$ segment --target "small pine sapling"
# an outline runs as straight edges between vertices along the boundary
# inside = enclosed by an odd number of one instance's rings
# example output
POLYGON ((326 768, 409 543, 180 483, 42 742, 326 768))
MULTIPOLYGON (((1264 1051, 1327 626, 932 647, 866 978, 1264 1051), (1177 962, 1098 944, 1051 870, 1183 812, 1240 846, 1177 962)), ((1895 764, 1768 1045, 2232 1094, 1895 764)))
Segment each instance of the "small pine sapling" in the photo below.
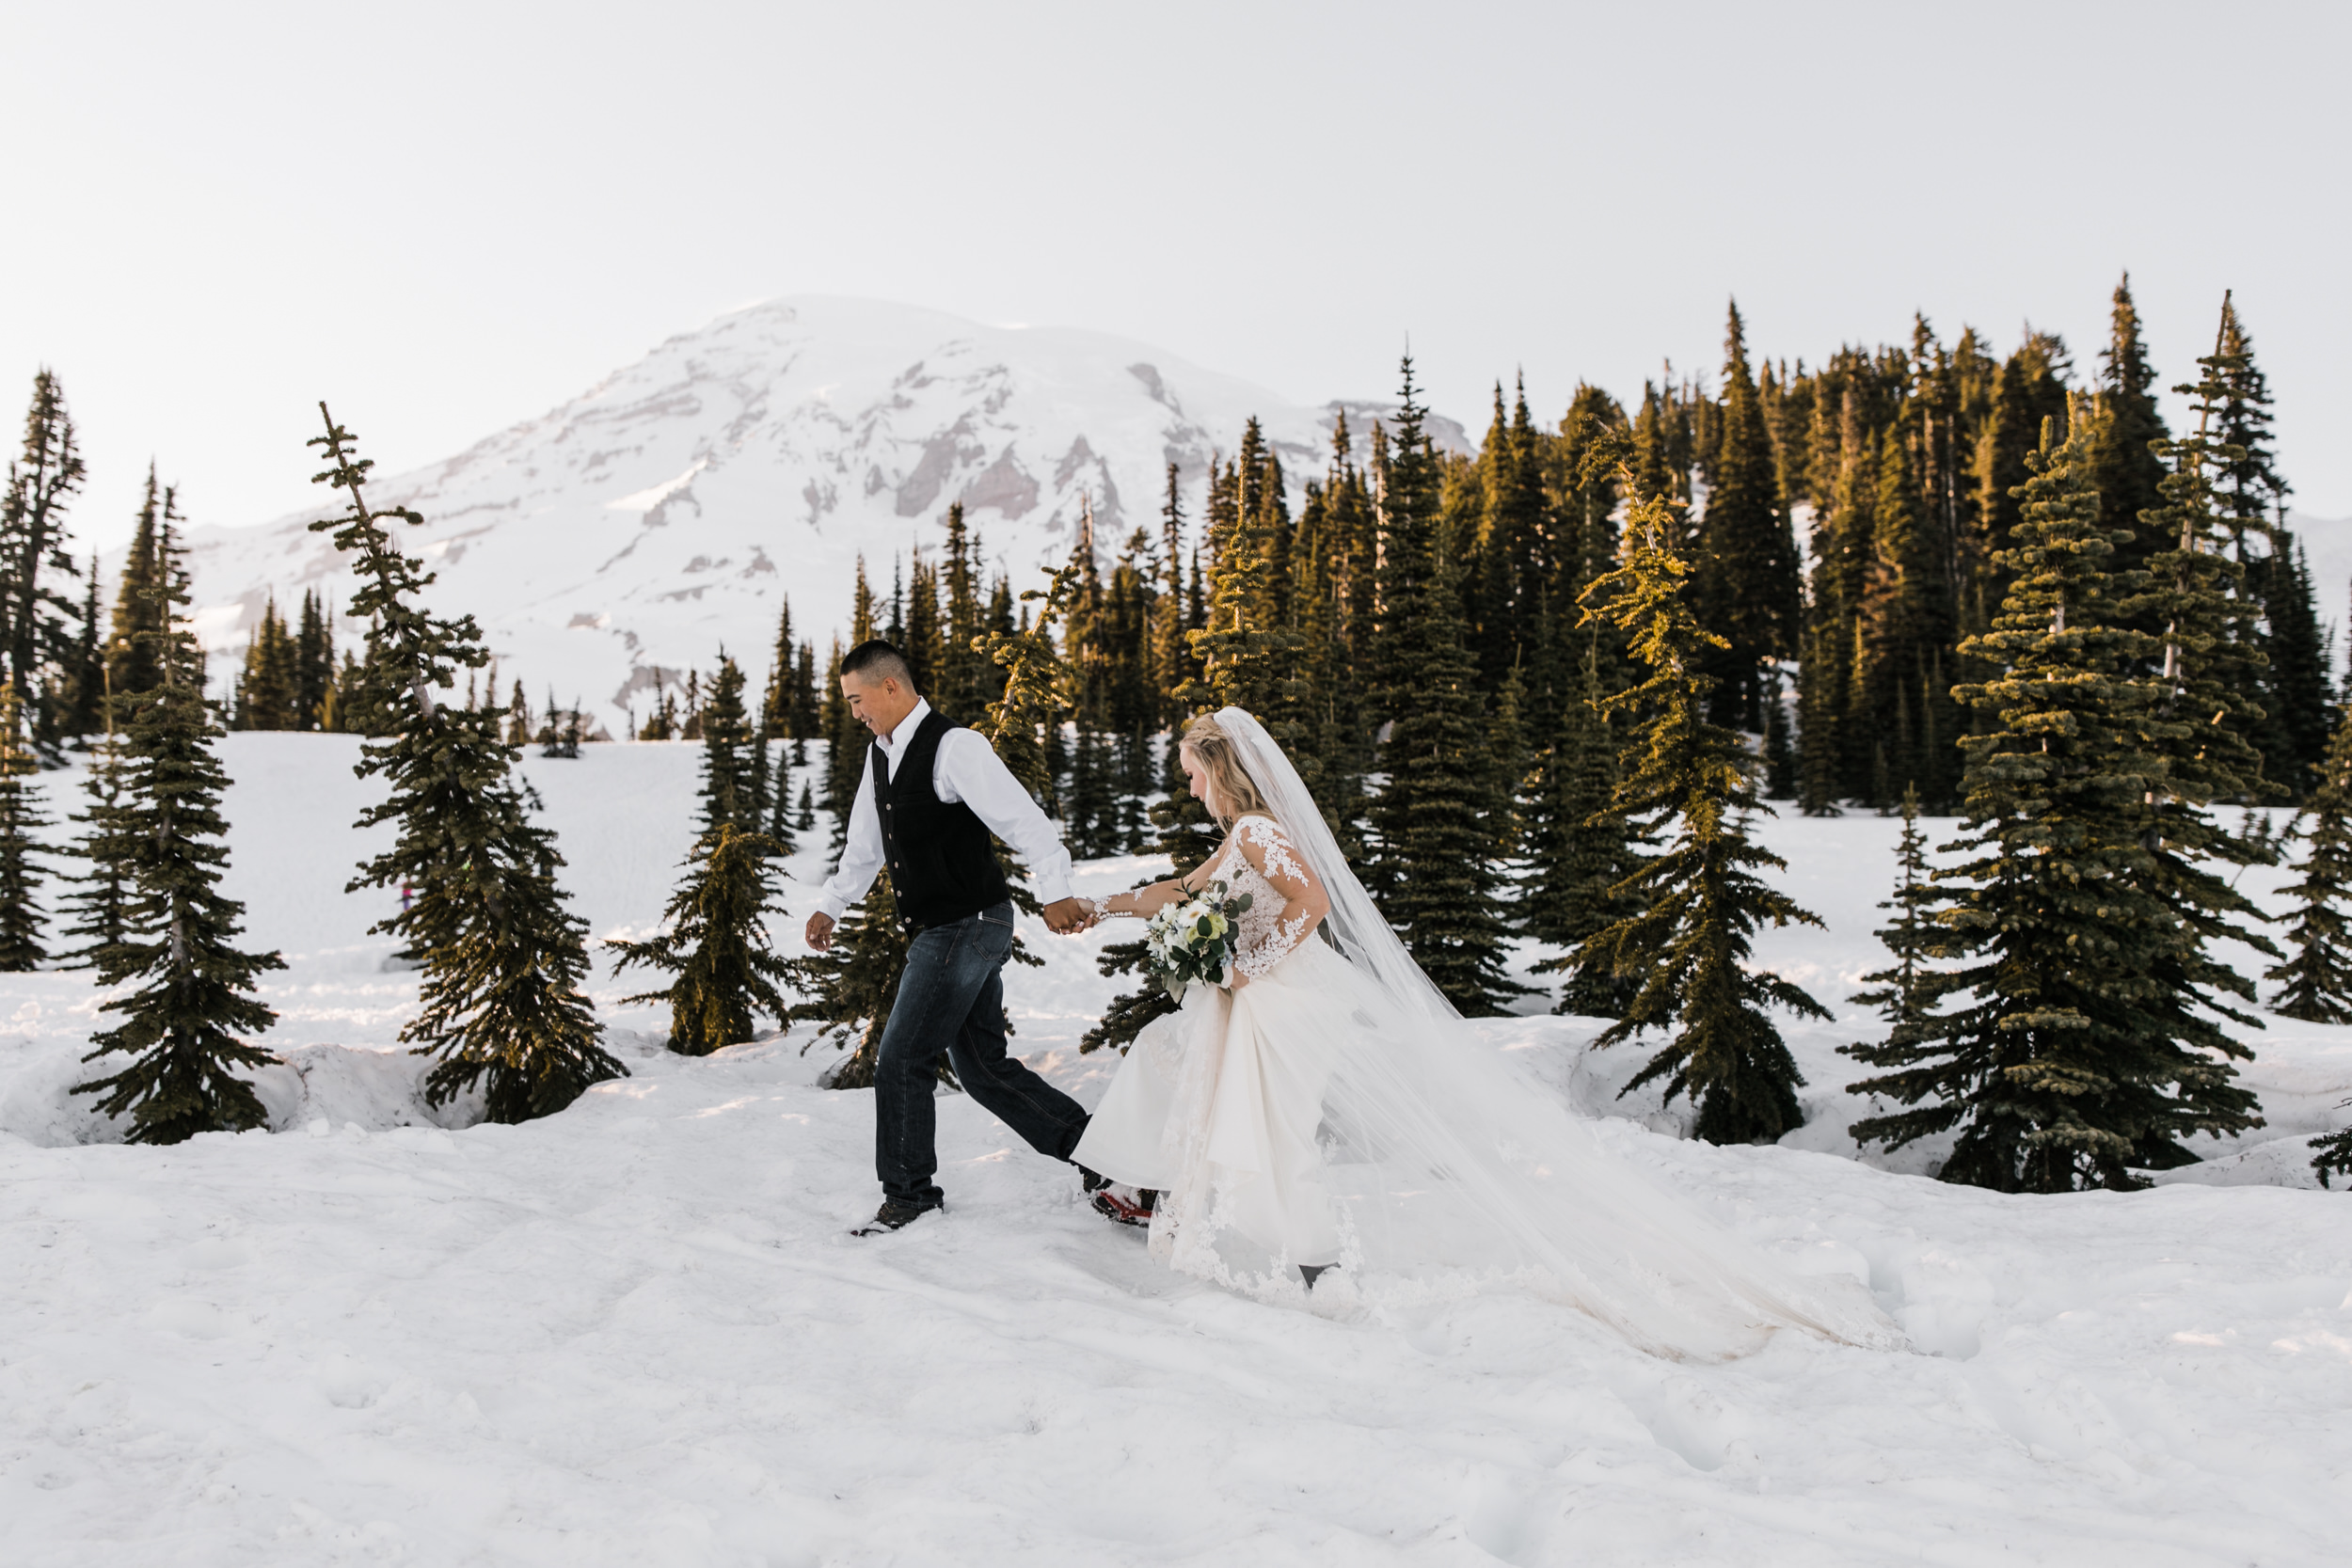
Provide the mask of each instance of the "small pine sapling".
POLYGON ((797 965, 773 954, 764 920, 776 896, 771 862, 777 847, 765 836, 723 822, 703 834, 689 855, 686 873, 665 910, 663 934, 644 942, 612 941, 622 968, 642 964, 675 976, 669 988, 626 998, 631 1004, 667 1001, 673 1012, 669 1049, 681 1054, 701 1055, 753 1038, 757 1012, 786 1022, 792 1009, 776 987, 800 984, 797 965))
MULTIPOLYGON (((836 928, 830 948, 799 962, 803 991, 810 999, 792 1007, 791 1020, 822 1024, 812 1043, 831 1037, 857 1042, 850 1054, 827 1071, 820 1082, 829 1089, 871 1088, 878 1051, 906 958, 909 941, 898 917, 888 873, 884 869, 859 905, 848 911, 836 928)), ((938 1058, 941 1077, 950 1082, 946 1053, 938 1058)))
MULTIPOLYGON (((1901 829, 1898 847, 1896 886, 1892 897, 1877 906, 1894 912, 1890 921, 1874 933, 1895 960, 1889 967, 1862 976, 1866 983, 1878 989, 1856 993, 1854 1003, 1879 1007, 1892 1027, 1891 1039, 1905 1045, 1914 1043, 1927 1010, 1922 961, 1936 953, 1938 933, 1934 914, 1939 899, 1932 887, 1926 853, 1926 837, 1918 826, 1919 805, 1916 784, 1907 784, 1900 801, 1901 829)), ((1860 1054, 1871 1047, 1857 1045, 1840 1048, 1847 1054, 1860 1054)))
POLYGON ((2271 1007, 2279 1015, 2302 1022, 2328 1024, 2352 1023, 2352 942, 2347 940, 2346 911, 2352 896, 2352 708, 2348 708, 2336 732, 2309 804, 2310 825, 2300 833, 2309 845, 2299 880, 2283 891, 2295 908, 2286 940, 2293 953, 2267 972, 2266 978, 2282 986, 2271 1007))

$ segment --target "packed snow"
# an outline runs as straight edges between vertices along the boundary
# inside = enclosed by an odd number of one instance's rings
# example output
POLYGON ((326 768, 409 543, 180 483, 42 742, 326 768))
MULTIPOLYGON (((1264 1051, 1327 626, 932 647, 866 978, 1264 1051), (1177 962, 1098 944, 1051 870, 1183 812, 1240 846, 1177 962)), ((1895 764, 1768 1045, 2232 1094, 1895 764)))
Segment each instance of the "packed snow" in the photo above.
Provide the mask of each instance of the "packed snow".
MULTIPOLYGON (((232 875, 255 942, 285 951, 262 1089, 272 1130, 130 1148, 69 1094, 102 1000, 84 972, 0 975, 0 1560, 12 1565, 379 1562, 598 1564, 1171 1563, 2306 1564, 2340 1560, 2352 1464, 2352 1196, 2312 1186, 2307 1145, 2352 1093, 2352 1031, 2271 1022, 2246 1073, 2271 1123, 2145 1193, 2013 1198, 1930 1180, 1934 1148, 1859 1159, 1844 1133, 1859 1068, 1835 1049, 1881 1026, 1845 1000, 1871 967, 1897 824, 1870 816, 1770 823, 1791 889, 1829 928, 1769 934, 1759 953, 1838 1010, 1836 1024, 1793 1028, 1811 1119, 1781 1148, 1718 1148, 1678 1138, 1684 1108, 1614 1096, 1643 1050, 1588 1051, 1597 1022, 1530 1014, 1485 1032, 1591 1114, 1622 1157, 1800 1269, 1858 1275, 1914 1339, 1915 1354, 1867 1354, 1786 1335, 1746 1361, 1706 1367, 1649 1359, 1572 1311, 1506 1292, 1393 1320, 1261 1305, 1167 1273, 1079 1202, 1074 1180, 953 1094, 941 1106, 946 1213, 875 1241, 843 1234, 873 1208, 870 1097, 814 1086, 834 1053, 802 1029, 694 1061, 661 1050, 663 1019, 600 966, 595 997, 630 1074, 545 1122, 501 1128, 419 1101, 419 1063, 393 1045, 417 989, 367 929, 389 897, 342 890, 367 838, 349 824, 371 796, 344 736, 230 736, 232 875)), ((697 748, 628 744, 527 765, 570 860, 564 882, 599 937, 645 928, 687 846, 697 748)), ((1114 1066, 1075 1044, 1112 990, 1091 962, 1107 931, 1061 940, 1030 924, 1039 967, 1008 972, 1018 1050, 1087 1102, 1114 1066)), ((778 941, 789 951, 824 866, 822 825, 797 854, 778 941)), ((1156 863, 1126 858, 1081 866, 1087 890, 1123 887, 1156 863)), ((74 774, 45 779, 57 806, 72 805, 74 774)))

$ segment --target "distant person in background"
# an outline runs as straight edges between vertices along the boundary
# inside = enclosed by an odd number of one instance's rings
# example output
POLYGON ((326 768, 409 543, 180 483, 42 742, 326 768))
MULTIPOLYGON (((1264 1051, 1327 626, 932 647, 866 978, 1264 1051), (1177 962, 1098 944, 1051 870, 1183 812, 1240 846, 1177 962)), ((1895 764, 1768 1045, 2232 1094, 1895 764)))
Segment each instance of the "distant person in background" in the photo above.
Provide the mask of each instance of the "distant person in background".
POLYGON ((913 939, 875 1062, 876 1162, 884 1201, 859 1236, 896 1231, 945 1204, 935 1180, 935 1063, 946 1053, 964 1091, 1041 1153, 1067 1162, 1088 1123, 1087 1112, 1007 1053, 1001 970, 1013 945, 1014 909, 990 837, 993 832, 1023 858, 1039 884, 1049 928, 1067 935, 1092 924, 1091 906, 1069 895, 1070 857, 1053 825, 982 736, 937 713, 914 689, 905 656, 886 640, 869 640, 851 649, 842 661, 840 683, 853 714, 875 736, 852 807, 842 856, 804 932, 810 948, 825 952, 843 911, 865 895, 884 864, 913 939))

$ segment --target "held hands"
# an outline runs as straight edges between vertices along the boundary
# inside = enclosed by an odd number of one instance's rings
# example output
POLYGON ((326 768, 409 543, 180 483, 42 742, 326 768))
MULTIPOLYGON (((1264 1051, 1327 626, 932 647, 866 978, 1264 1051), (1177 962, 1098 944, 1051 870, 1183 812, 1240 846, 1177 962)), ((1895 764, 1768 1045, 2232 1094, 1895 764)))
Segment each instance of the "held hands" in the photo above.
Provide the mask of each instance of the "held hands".
MULTIPOLYGON (((1044 907, 1043 915, 1049 928, 1058 934, 1075 934, 1090 928, 1099 918, 1099 911, 1093 901, 1073 896, 1044 907)), ((804 930, 804 942, 810 949, 818 953, 828 952, 833 944, 836 922, 831 915, 818 911, 810 916, 804 930)))
POLYGON ((1041 913, 1049 928, 1057 934, 1076 934, 1090 928, 1100 917, 1099 907, 1091 900, 1071 895, 1045 906, 1041 913))

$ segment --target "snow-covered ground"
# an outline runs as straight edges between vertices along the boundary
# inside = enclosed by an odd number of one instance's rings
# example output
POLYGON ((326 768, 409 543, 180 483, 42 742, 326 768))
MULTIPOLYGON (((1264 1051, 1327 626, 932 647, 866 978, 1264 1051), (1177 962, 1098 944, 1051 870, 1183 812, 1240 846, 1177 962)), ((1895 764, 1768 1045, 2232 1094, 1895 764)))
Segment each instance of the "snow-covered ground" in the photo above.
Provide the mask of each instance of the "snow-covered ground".
MULTIPOLYGON (((232 736, 233 891, 292 966, 267 989, 286 1065, 262 1074, 274 1131, 154 1149, 119 1146, 64 1093, 99 1015, 84 974, 0 976, 0 1564, 1292 1562, 2309 1564, 2341 1560, 2352 1456, 2352 1196, 2311 1188, 2305 1145, 2352 1092, 2352 1032, 2273 1022, 2249 1071, 2273 1125, 2149 1193, 2026 1199, 1947 1187, 1921 1175, 1936 1150, 1864 1162, 1844 1136, 1857 1069, 1834 1049, 1877 1026, 1843 1000, 1869 967, 1896 825, 1874 816, 1772 824, 1793 890, 1830 929, 1770 935, 1761 952, 1840 1011, 1837 1024, 1793 1029, 1813 1119, 1783 1148, 1720 1149, 1670 1137, 1681 1112, 1613 1097, 1641 1051, 1586 1052, 1594 1023, 1532 1015, 1487 1033, 1595 1113, 1621 1155, 1799 1267, 1864 1276, 1920 1352, 1878 1355, 1788 1338, 1728 1367, 1650 1360, 1569 1311, 1505 1294, 1380 1322, 1261 1306, 1167 1274, 1077 1203, 1073 1181, 957 1096, 942 1102, 946 1216, 875 1242, 842 1235, 873 1203, 868 1097, 812 1086, 831 1054, 800 1033, 688 1061, 660 1050, 662 1020, 601 974, 596 996, 632 1075, 530 1127, 474 1126, 415 1102, 416 1061, 389 1049, 416 990, 365 929, 383 898, 341 892, 364 841, 348 825, 367 797, 341 736, 232 736)), ((566 885, 599 936, 654 919, 686 842, 695 749, 635 744, 529 766, 571 861, 566 885)), ((1074 1046, 1109 990, 1090 960, 1104 933, 1061 940, 1031 928, 1043 966, 1008 977, 1023 1052, 1084 1101, 1100 1095, 1111 1064, 1074 1046)), ((823 844, 794 859, 793 910, 811 902, 823 844)), ((1083 867, 1089 887, 1124 886, 1148 861, 1083 867)))

